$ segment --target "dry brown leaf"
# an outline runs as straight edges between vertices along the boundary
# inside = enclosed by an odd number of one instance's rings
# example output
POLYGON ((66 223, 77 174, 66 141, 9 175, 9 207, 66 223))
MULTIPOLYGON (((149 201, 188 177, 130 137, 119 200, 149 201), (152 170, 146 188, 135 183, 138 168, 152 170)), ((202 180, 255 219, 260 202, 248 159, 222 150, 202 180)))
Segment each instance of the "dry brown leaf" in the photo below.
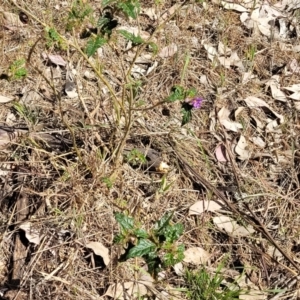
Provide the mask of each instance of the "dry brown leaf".
POLYGON ((49 54, 48 57, 49 60, 54 64, 62 66, 66 66, 67 62, 59 55, 53 55, 49 54))
POLYGON ((280 123, 283 123, 284 119, 285 118, 281 115, 277 113, 263 100, 259 98, 253 96, 249 96, 243 100, 245 101, 245 102, 249 108, 254 108, 265 107, 269 109, 280 121, 280 123))
POLYGON ((33 229, 32 226, 33 225, 29 222, 26 222, 20 225, 20 229, 22 229, 25 233, 25 235, 27 239, 30 243, 35 243, 33 244, 38 245, 39 244, 41 239, 40 236, 39 231, 37 229, 33 229))
POLYGON ((279 80, 280 82, 280 78, 278 75, 274 75, 266 84, 266 86, 269 86, 271 90, 272 96, 275 99, 284 102, 288 101, 287 100, 285 93, 283 93, 280 89, 280 85, 279 80))
POLYGON ((215 151, 215 155, 218 161, 221 162, 226 162, 228 161, 227 157, 226 150, 225 146, 223 144, 219 144, 216 148, 215 151))
POLYGON ((176 44, 173 43, 161 49, 158 55, 159 57, 163 58, 167 58, 172 56, 177 52, 178 48, 176 44))
POLYGON ((2 12, 3 16, 4 16, 4 20, 3 25, 8 29, 13 30, 24 26, 24 25, 20 20, 18 15, 13 13, 7 12, 2 12))
POLYGON ((180 262, 178 263, 173 266, 175 273, 179 276, 183 276, 184 274, 184 268, 182 263, 180 262))
POLYGON ((237 122, 231 121, 229 118, 230 112, 227 108, 223 107, 222 107, 218 113, 218 117, 221 124, 227 129, 232 131, 237 132, 241 129, 243 128, 242 124, 241 124, 237 122))
POLYGON ((107 266, 109 264, 110 260, 109 252, 108 248, 105 247, 102 243, 98 242, 90 242, 86 244, 86 246, 87 248, 92 249, 95 254, 102 257, 105 265, 107 266))
POLYGON ((190 248, 183 252, 185 257, 183 261, 187 263, 191 263, 195 265, 205 264, 205 263, 209 261, 210 257, 210 254, 202 248, 198 247, 194 247, 190 248))
POLYGON ((9 102, 13 100, 13 98, 8 97, 1 95, 0 96, 0 103, 5 103, 9 102))
POLYGON ((224 230, 228 233, 234 236, 247 236, 253 233, 254 231, 253 227, 250 225, 247 226, 247 228, 238 224, 236 221, 229 217, 225 216, 216 216, 218 217, 214 217, 213 220, 214 223, 219 229, 224 230))
POLYGON ((189 209, 189 215, 197 215, 201 214, 205 211, 208 211, 213 212, 221 209, 221 206, 217 203, 215 201, 201 200, 203 201, 198 201, 192 205, 189 209))
POLYGON ((122 284, 120 283, 116 283, 118 284, 113 284, 109 286, 104 296, 108 296, 114 299, 118 299, 120 300, 124 299, 123 295, 124 293, 124 289, 122 284))
POLYGON ((235 152, 240 156, 238 158, 242 160, 245 160, 250 158, 250 153, 247 142, 244 136, 242 135, 241 135, 239 140, 235 148, 235 152))

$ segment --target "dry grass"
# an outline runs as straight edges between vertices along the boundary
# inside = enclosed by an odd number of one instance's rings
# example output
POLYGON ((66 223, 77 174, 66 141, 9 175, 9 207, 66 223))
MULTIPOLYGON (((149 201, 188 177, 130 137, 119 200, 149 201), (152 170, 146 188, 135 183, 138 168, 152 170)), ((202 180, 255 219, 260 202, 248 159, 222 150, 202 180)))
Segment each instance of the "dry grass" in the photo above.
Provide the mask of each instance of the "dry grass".
MULTIPOLYGON (((274 74, 280 74, 282 87, 300 82, 296 75, 284 76, 280 70, 294 58, 299 61, 298 54, 283 48, 281 43, 263 37, 252 39, 250 31, 241 26, 239 13, 222 9, 219 5, 208 3, 205 11, 200 3, 192 3, 183 8, 154 35, 155 42, 160 49, 173 42, 178 46, 178 53, 166 59, 157 59, 158 65, 150 74, 140 78, 142 84, 134 101, 125 86, 130 82, 126 74, 130 66, 125 42, 113 31, 110 44, 103 47, 101 59, 92 58, 100 67, 104 81, 98 77, 79 51, 87 41, 78 37, 91 21, 86 20, 71 32, 66 31, 67 18, 72 1, 32 1, 30 6, 24 1, 18 4, 34 16, 21 28, 1 29, 0 45, 0 94, 13 97, 15 101, 1 105, 0 115, 3 125, 25 130, 1 150, 0 224, 1 228, 0 261, 1 292, 8 299, 109 299, 104 295, 110 285, 132 280, 143 263, 137 260, 121 262, 120 257, 123 250, 112 242, 119 230, 113 213, 123 211, 134 217, 147 230, 167 211, 174 211, 173 223, 183 223, 185 230, 180 240, 187 247, 202 247, 211 254, 210 270, 214 269, 226 257, 226 269, 245 273, 256 288, 263 291, 288 288, 281 296, 297 298, 299 267, 299 120, 292 102, 274 101, 263 83, 274 74), (241 131, 247 140, 259 134, 268 145, 262 150, 251 143, 252 158, 240 161, 233 153, 229 162, 219 163, 214 154, 216 147, 221 143, 230 147, 238 140, 239 134, 225 129, 219 124, 216 114, 224 105, 233 113, 238 107, 246 107, 243 100, 248 96, 255 96, 265 100, 276 112, 285 117, 277 132, 260 131, 251 116, 266 119, 267 115, 250 108, 241 118, 245 126, 241 131), (228 207, 223 209, 233 217, 255 225, 256 233, 246 237, 231 236, 216 228, 211 221, 212 213, 207 212, 198 216, 188 216, 188 208, 198 200, 218 200, 213 191, 201 184, 184 169, 177 154, 181 156, 199 175, 225 194, 227 199, 236 209, 244 214, 238 215, 228 207), (252 70, 257 77, 246 84, 241 83, 241 73, 235 68, 227 69, 209 60, 201 39, 216 45, 221 41, 239 54, 248 70, 252 70), (187 88, 196 87, 205 100, 201 109, 195 111, 191 122, 181 128, 181 107, 180 102, 157 104, 168 96, 172 87, 179 84, 187 88), (132 167, 124 158, 126 148, 153 148, 171 168, 165 177, 168 183, 172 183, 167 191, 162 192, 162 174, 142 166, 132 167), (66 69, 47 63, 43 56, 44 52, 60 55, 75 68, 79 98, 69 99, 63 91, 66 69), (45 37, 45 28, 37 20, 54 28, 78 47, 49 45, 45 37), (89 241, 99 241, 109 249, 111 261, 108 266, 85 246, 89 241), (26 60, 27 77, 20 80, 10 80, 8 71, 12 63, 21 58, 26 60), (37 245, 29 243, 19 227, 26 219, 40 232, 41 242, 37 245), (237 201, 234 194, 239 190, 252 196, 246 204, 237 201), (252 61, 248 58, 252 48, 257 52, 252 61), (204 85, 200 79, 205 74, 210 84, 204 85), (191 59, 183 77, 183 72, 188 55, 191 59), (108 82, 114 94, 110 94, 104 83, 108 82), (273 243, 264 232, 268 232, 277 245, 273 243), (131 111, 140 101, 144 104, 131 111), (278 254, 282 250, 287 257, 278 254)), ((160 299, 168 298, 165 293, 172 289, 186 287, 183 279, 172 268, 165 270, 164 279, 155 282, 152 292, 160 299)), ((129 20, 120 14, 115 16, 121 25, 138 26, 151 34, 157 24, 143 13, 138 21, 129 20)), ((169 10, 172 1, 163 1, 156 6, 150 1, 141 1, 142 8, 154 7, 161 12, 169 10)), ((101 15, 100 2, 86 1, 94 10, 92 18, 96 20, 101 15)), ((9 1, 4 1, 1 9, 18 14, 20 10, 9 1)), ((300 39, 295 34, 286 44, 297 45, 300 39)), ((177 299, 186 299, 183 291, 177 299)), ((149 294, 148 299, 156 299, 149 294)))

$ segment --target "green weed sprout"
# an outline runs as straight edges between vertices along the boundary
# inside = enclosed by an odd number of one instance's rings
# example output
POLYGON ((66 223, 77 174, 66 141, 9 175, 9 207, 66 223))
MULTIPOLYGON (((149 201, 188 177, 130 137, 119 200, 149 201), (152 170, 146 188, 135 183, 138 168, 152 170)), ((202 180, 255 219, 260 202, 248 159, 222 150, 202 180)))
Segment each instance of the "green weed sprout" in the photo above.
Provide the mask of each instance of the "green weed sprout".
POLYGON ((24 60, 26 59, 20 59, 16 60, 10 65, 9 70, 9 76, 10 80, 18 80, 23 78, 27 76, 27 70, 25 66, 26 61, 24 60))

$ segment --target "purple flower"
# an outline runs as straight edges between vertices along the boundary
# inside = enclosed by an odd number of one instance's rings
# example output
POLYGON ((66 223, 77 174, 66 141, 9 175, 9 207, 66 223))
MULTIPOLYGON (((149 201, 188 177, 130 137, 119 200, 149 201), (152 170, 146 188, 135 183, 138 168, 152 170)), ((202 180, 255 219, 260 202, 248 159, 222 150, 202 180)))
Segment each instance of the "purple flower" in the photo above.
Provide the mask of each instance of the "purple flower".
POLYGON ((203 98, 199 97, 194 97, 196 98, 189 99, 189 98, 185 100, 185 102, 192 106, 195 109, 199 109, 201 107, 203 100, 203 98))

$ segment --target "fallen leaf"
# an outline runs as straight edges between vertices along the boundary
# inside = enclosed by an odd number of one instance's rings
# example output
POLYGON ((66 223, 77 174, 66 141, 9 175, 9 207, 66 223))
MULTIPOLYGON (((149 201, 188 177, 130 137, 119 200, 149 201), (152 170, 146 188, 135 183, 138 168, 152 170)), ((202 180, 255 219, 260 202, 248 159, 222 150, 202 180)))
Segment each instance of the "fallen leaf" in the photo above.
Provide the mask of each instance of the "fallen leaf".
POLYGON ((13 98, 5 97, 7 96, 0 95, 0 103, 5 103, 9 102, 13 100, 13 98))
POLYGON ((215 47, 214 47, 210 44, 204 42, 204 41, 203 39, 202 43, 207 52, 208 60, 209 58, 212 62, 218 55, 218 53, 215 47))
POLYGON ((176 44, 173 43, 165 47, 160 50, 158 56, 162 58, 167 58, 172 56, 177 52, 178 48, 176 44))
POLYGON ((234 236, 247 236, 253 233, 254 231, 253 227, 250 225, 247 226, 247 228, 238 224, 236 221, 229 217, 225 216, 218 216, 213 218, 213 222, 220 230, 224 230, 228 233, 234 236))
POLYGON ((108 248, 105 247, 102 243, 98 242, 90 242, 86 244, 86 246, 87 248, 92 249, 95 254, 102 257, 105 265, 107 266, 109 264, 110 260, 109 252, 108 248))
POLYGON ((164 21, 168 19, 168 17, 169 17, 173 14, 174 14, 177 9, 179 8, 180 4, 176 3, 178 4, 175 4, 166 11, 165 12, 161 14, 160 19, 162 19, 164 21))
POLYGON ((53 55, 49 54, 48 57, 49 60, 54 64, 62 66, 66 66, 67 62, 59 55, 53 55))
POLYGON ((289 91, 293 92, 294 93, 290 95, 287 97, 297 101, 300 101, 300 84, 292 84, 294 85, 287 87, 285 87, 283 88, 289 91))
POLYGON ((221 209, 221 206, 217 203, 214 201, 202 200, 194 203, 189 209, 189 215, 197 215, 201 214, 205 211, 208 211, 213 212, 221 209))
POLYGON ((104 296, 108 296, 114 299, 118 299, 120 300, 125 298, 123 298, 124 290, 123 285, 120 283, 116 283, 118 284, 113 284, 109 286, 104 296))
POLYGON ((158 18, 158 17, 155 11, 155 8, 146 8, 142 9, 141 13, 146 15, 152 20, 157 20, 158 18))
POLYGON ((289 64, 289 66, 292 72, 298 74, 300 73, 300 68, 296 59, 293 59, 289 64))
POLYGON ((175 273, 179 276, 183 276, 184 274, 184 268, 182 263, 180 262, 178 263, 173 266, 175 273))
POLYGON ((284 102, 288 101, 287 100, 285 93, 284 93, 280 90, 280 86, 279 81, 280 79, 278 75, 274 75, 266 84, 266 86, 269 86, 271 90, 272 96, 275 99, 284 102))
POLYGON ((74 98, 78 97, 78 94, 76 90, 76 86, 74 82, 71 80, 70 80, 67 78, 65 85, 65 92, 69 98, 74 98))
POLYGON ((234 10, 240 12, 247 12, 248 10, 248 9, 241 5, 235 3, 229 2, 221 1, 221 3, 225 9, 234 10))
POLYGON ((285 118, 281 115, 277 113, 263 100, 259 98, 253 96, 249 96, 243 100, 245 101, 245 102, 249 108, 254 108, 265 107, 269 109, 280 121, 280 123, 283 123, 284 119, 285 118))
POLYGON ((149 293, 150 292, 153 285, 153 279, 150 275, 150 274, 145 271, 139 271, 138 274, 138 279, 137 281, 133 280, 131 281, 125 282, 122 284, 119 283, 110 285, 105 294, 105 296, 108 296, 114 299, 122 300, 129 299, 135 299, 139 297, 141 297, 149 293))
POLYGON ((237 122, 231 121, 229 118, 230 112, 227 108, 223 107, 222 107, 218 113, 218 117, 221 124, 227 129, 232 131, 237 132, 241 129, 243 128, 242 124, 241 124, 237 122))
POLYGON ((8 12, 3 12, 4 20, 4 21, 3 25, 8 29, 13 30, 17 28, 23 27, 24 25, 20 20, 19 16, 16 14, 8 12))
POLYGON ((37 245, 40 243, 40 235, 38 230, 36 229, 32 229, 31 223, 30 222, 26 222, 20 225, 20 229, 22 229, 25 233, 25 235, 27 239, 29 242, 34 244, 37 245))
POLYGON ((265 148, 266 147, 266 143, 264 141, 261 137, 250 137, 249 139, 256 145, 261 148, 265 148))
POLYGON ((228 161, 227 157, 226 150, 225 146, 223 144, 219 144, 215 150, 215 154, 218 161, 221 162, 226 162, 228 161))
POLYGON ((205 264, 210 258, 210 254, 202 248, 198 247, 194 247, 187 249, 184 253, 185 258, 182 260, 187 263, 191 263, 195 265, 205 264))
POLYGON ((239 159, 244 160, 249 159, 250 157, 250 153, 249 151, 247 142, 244 136, 242 135, 241 135, 239 140, 235 148, 235 152, 239 155, 239 159))

